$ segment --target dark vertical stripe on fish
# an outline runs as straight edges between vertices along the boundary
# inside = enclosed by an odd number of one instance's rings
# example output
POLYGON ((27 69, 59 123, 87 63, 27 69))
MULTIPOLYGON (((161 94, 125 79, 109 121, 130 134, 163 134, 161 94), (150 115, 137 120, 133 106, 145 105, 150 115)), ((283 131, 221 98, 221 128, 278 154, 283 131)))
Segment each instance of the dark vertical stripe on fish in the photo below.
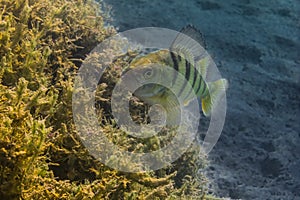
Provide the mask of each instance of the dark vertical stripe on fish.
POLYGON ((204 83, 204 87, 201 93, 202 97, 205 92, 207 88, 207 86, 205 82, 204 83))
POLYGON ((196 94, 199 96, 200 95, 199 92, 200 89, 202 84, 202 76, 199 76, 199 83, 198 87, 196 91, 196 94))
POLYGON ((179 69, 178 60, 177 62, 176 55, 173 53, 175 52, 170 51, 170 53, 173 63, 174 69, 175 69, 173 77, 172 85, 174 85, 176 81, 179 69))
POLYGON ((179 55, 177 55, 178 61, 181 62, 182 60, 181 56, 179 55))
POLYGON ((186 80, 189 81, 190 77, 191 64, 190 63, 188 60, 185 60, 186 71, 185 76, 186 80))
POLYGON ((191 86, 190 90, 187 94, 185 98, 185 100, 188 100, 192 91, 194 91, 193 96, 198 94, 195 93, 195 86, 198 75, 199 77, 200 75, 197 69, 196 70, 196 66, 194 67, 193 65, 192 68, 191 74, 193 74, 193 80, 190 80, 189 78, 189 83, 191 83, 191 85, 189 86, 191 86))
POLYGON ((182 93, 185 89, 188 81, 189 81, 190 75, 190 68, 191 66, 189 61, 185 59, 184 62, 185 60, 185 72, 184 76, 185 74, 185 79, 184 83, 181 88, 179 94, 178 92, 178 97, 180 97, 182 93))
POLYGON ((195 86, 195 84, 198 76, 200 76, 200 75, 197 69, 196 70, 196 65, 194 68, 194 73, 192 87, 193 89, 195 86))

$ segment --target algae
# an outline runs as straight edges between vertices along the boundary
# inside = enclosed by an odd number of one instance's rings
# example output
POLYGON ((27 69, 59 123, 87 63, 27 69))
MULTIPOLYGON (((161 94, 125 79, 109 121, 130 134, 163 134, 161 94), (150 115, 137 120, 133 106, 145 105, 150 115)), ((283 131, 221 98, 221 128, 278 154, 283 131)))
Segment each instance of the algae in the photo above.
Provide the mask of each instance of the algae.
MULTIPOLYGON (((104 27, 103 14, 99 4, 91 0, 53 0, 49 1, 35 0, 0 0, 0 122, 0 199, 179 199, 212 199, 206 195, 207 179, 198 172, 206 165, 206 158, 199 153, 200 146, 196 143, 178 160, 171 166, 154 172, 142 173, 123 173, 110 168, 100 163, 88 153, 78 137, 72 118, 72 111, 71 104, 74 78, 78 69, 88 53, 99 43, 116 32, 113 27, 104 27)), ((114 125, 109 108, 111 90, 118 78, 122 68, 114 68, 114 66, 126 66, 129 62, 121 56, 108 71, 99 85, 99 94, 96 99, 99 116, 99 121, 108 137, 116 143, 131 151, 141 151, 157 149, 165 142, 159 142, 157 137, 147 141, 136 141, 125 139, 126 135, 114 125)), ((136 100, 131 103, 134 117, 142 122, 145 116, 137 117, 141 112, 147 111, 147 106, 136 100)))

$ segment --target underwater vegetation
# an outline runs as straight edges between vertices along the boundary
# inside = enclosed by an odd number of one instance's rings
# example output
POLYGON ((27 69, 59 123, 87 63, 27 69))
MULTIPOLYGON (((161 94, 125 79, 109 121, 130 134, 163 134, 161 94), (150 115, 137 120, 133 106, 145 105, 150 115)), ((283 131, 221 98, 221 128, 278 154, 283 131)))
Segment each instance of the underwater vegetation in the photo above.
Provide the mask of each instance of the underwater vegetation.
MULTIPOLYGON (((198 172, 207 164, 206 157, 199 153, 200 146, 196 143, 179 159, 171 166, 153 172, 141 173, 125 173, 109 168, 90 156, 78 137, 72 118, 72 97, 74 77, 82 61, 86 56, 97 44, 116 32, 113 27, 104 27, 104 17, 99 4, 91 0, 0 0, 0 123, 0 199, 179 199, 215 199, 206 195, 206 178, 198 172)), ((137 141, 123 140, 124 134, 109 119, 109 105, 111 90, 116 81, 121 68, 117 69, 113 66, 125 66, 129 63, 121 57, 112 66, 101 81, 99 92, 102 96, 97 99, 99 105, 98 110, 99 116, 106 116, 101 121, 104 132, 116 143, 121 143, 124 148, 141 151, 159 147, 158 138, 152 138, 148 141, 137 141)), ((133 110, 142 108, 138 102, 133 102, 133 110)))

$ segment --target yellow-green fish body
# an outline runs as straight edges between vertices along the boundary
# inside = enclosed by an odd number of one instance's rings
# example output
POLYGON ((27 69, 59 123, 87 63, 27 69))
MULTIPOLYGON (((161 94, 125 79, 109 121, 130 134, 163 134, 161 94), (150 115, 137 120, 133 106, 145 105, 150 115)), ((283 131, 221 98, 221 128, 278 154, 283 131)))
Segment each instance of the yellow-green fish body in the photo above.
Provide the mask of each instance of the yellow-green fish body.
POLYGON ((176 98, 182 99, 185 105, 195 96, 200 97, 202 104, 202 109, 206 117, 210 115, 211 111, 225 92, 227 85, 226 79, 220 79, 214 82, 205 82, 207 68, 209 65, 210 60, 208 56, 206 56, 197 61, 194 60, 193 56, 188 50, 179 47, 173 51, 167 49, 159 50, 137 58, 132 61, 128 69, 134 69, 135 74, 134 79, 143 85, 133 93, 142 100, 150 104, 160 104, 164 106, 167 112, 171 115, 176 108, 177 110, 178 104, 176 98), (167 87, 157 84, 151 84, 154 83, 159 83, 161 82, 168 83, 167 87), (173 70, 172 71, 168 70, 170 66, 173 70))

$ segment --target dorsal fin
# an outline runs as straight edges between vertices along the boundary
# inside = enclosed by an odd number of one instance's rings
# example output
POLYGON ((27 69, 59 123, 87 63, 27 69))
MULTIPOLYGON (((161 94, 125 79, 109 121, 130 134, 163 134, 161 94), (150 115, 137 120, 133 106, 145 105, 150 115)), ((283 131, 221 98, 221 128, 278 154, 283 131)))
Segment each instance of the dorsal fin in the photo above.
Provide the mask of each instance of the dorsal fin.
POLYGON ((206 44, 202 33, 194 26, 190 24, 184 27, 180 30, 180 33, 182 33, 190 37, 196 41, 205 49, 206 49, 206 44))
POLYGON ((199 60, 199 59, 204 57, 205 53, 205 46, 206 46, 202 35, 201 32, 191 25, 189 25, 181 29, 180 33, 177 35, 170 48, 171 51, 174 51, 179 53, 178 50, 183 48, 185 52, 189 52, 195 60, 199 60))

